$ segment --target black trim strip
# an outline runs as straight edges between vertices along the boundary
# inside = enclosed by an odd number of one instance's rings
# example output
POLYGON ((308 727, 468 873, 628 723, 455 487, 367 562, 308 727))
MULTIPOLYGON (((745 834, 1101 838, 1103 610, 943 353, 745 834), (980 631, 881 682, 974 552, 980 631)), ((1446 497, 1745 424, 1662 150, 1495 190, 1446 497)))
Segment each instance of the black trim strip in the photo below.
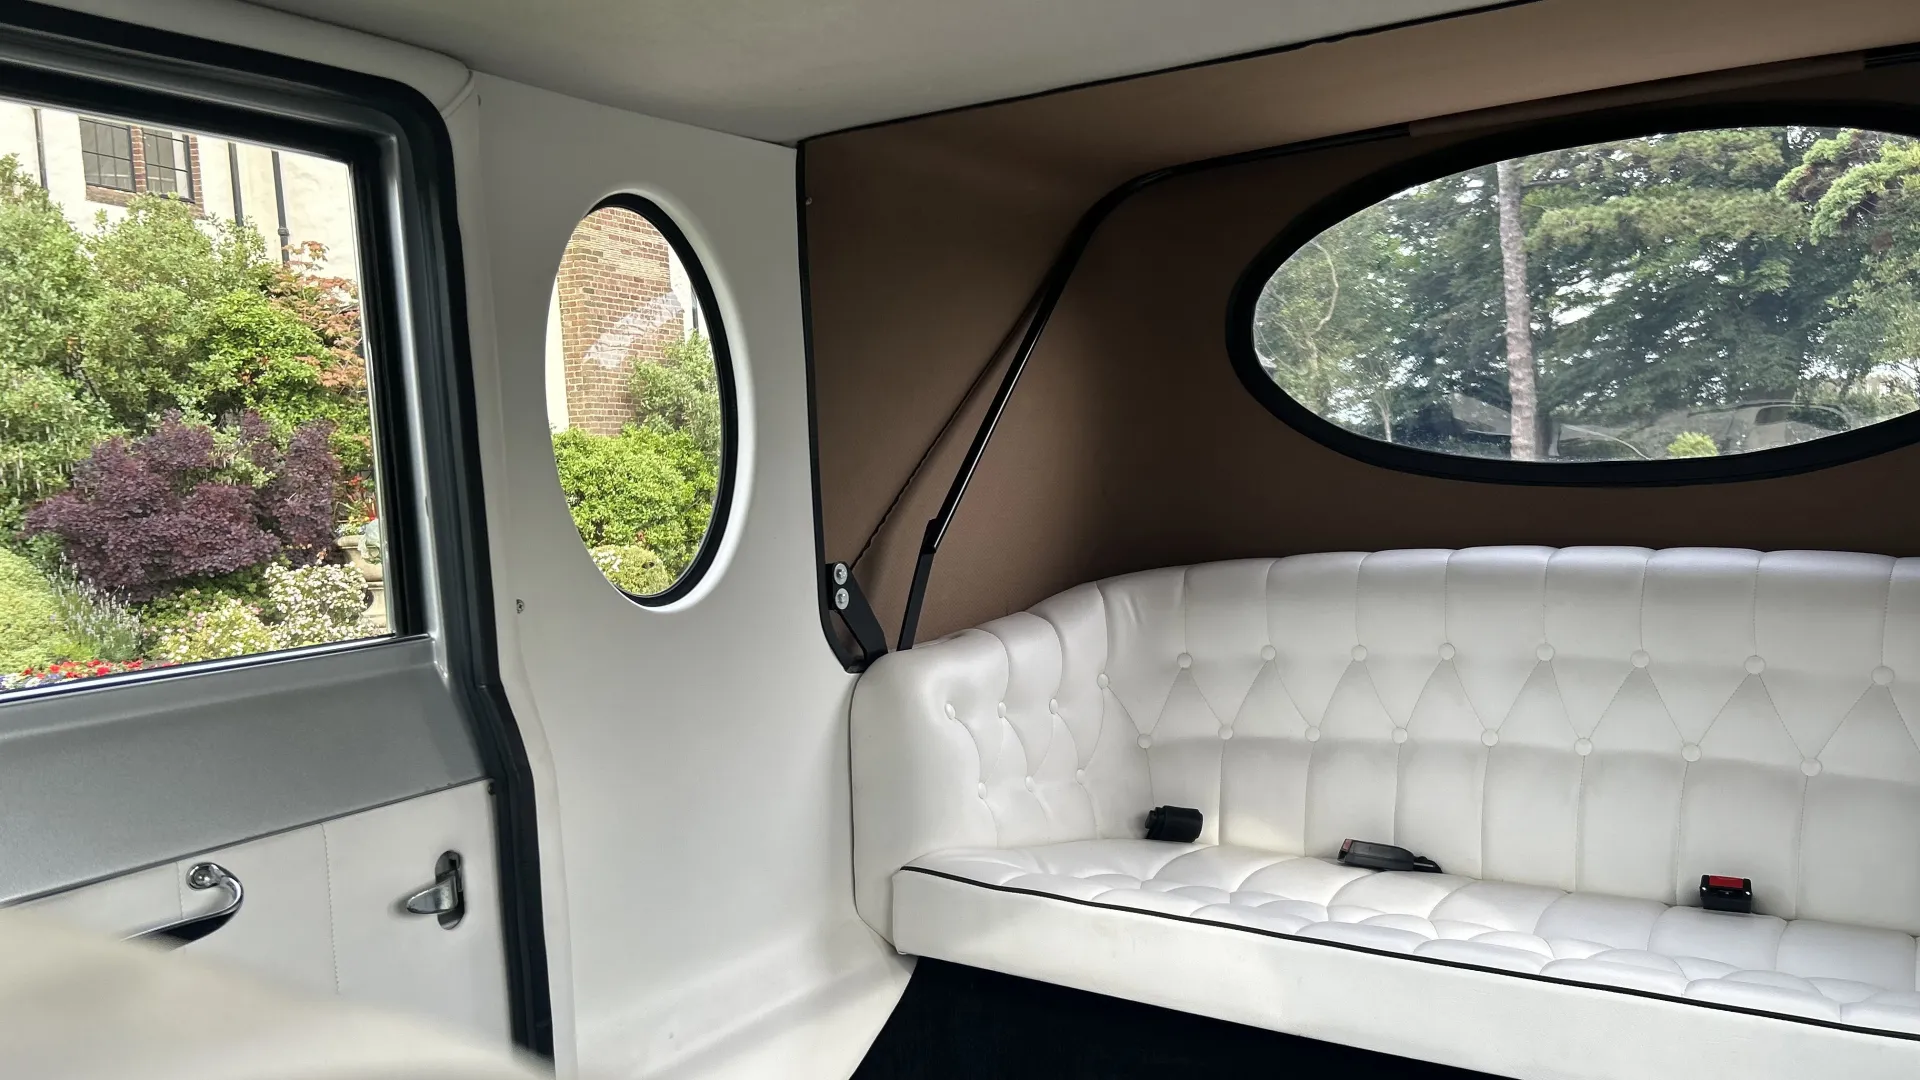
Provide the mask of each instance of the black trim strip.
POLYGON ((622 192, 607 197, 593 207, 587 216, 604 209, 622 209, 641 216, 662 235, 687 273, 703 313, 715 365, 721 411, 721 460, 712 509, 702 541, 692 561, 666 590, 645 596, 622 592, 641 606, 665 606, 686 596, 698 585, 714 560, 729 520, 734 486, 739 428, 737 414, 734 368, 722 314, 706 271, 683 231, 662 207, 641 195, 622 192))
MULTIPOLYGON (((1480 972, 1601 992, 1618 994, 1910 1042, 1920 1042, 1920 1033, 1871 1028, 1723 1003, 1678 997, 1627 987, 1611 986, 1386 950, 1339 941, 1308 937, 1244 925, 1219 922, 1186 915, 1136 908, 974 880, 944 871, 909 865, 899 872, 921 874, 992 891, 1028 896, 1092 908, 1242 932, 1254 935, 1429 965, 1480 972)), ((940 958, 963 964, 969 961, 940 958)))
POLYGON ((415 553, 422 563, 399 558, 389 564, 396 634, 428 629, 422 584, 425 550, 416 508, 433 505, 439 526, 432 533, 447 674, 486 772, 493 782, 504 941, 514 1042, 539 1055, 552 1057, 553 1038, 532 770, 501 684, 478 436, 452 143, 434 103, 405 83, 272 53, 17 0, 0 13, 0 41, 33 60, 0 65, 0 90, 30 100, 66 102, 107 112, 135 111, 155 121, 333 157, 352 165, 363 278, 363 315, 376 386, 385 378, 391 402, 375 393, 376 445, 386 440, 378 466, 388 503, 389 550, 415 553), (414 340, 424 451, 425 493, 414 481, 403 395, 406 352, 395 344, 409 331, 414 340))
POLYGON ((1329 227, 1412 186, 1511 157, 1650 134, 1727 127, 1867 127, 1900 134, 1920 135, 1920 109, 1877 102, 1836 103, 1788 101, 1686 106, 1657 103, 1617 107, 1594 114, 1535 122, 1522 129, 1471 139, 1373 173, 1339 190, 1292 219, 1246 268, 1236 282, 1226 310, 1226 350, 1237 377, 1252 396, 1283 422, 1332 450, 1378 467, 1446 479, 1533 486, 1671 486, 1765 479, 1819 469, 1869 457, 1920 441, 1920 412, 1803 443, 1719 457, 1644 461, 1535 462, 1454 455, 1386 442, 1348 430, 1317 415, 1285 393, 1260 367, 1253 339, 1255 307, 1268 281, 1286 260, 1329 227))

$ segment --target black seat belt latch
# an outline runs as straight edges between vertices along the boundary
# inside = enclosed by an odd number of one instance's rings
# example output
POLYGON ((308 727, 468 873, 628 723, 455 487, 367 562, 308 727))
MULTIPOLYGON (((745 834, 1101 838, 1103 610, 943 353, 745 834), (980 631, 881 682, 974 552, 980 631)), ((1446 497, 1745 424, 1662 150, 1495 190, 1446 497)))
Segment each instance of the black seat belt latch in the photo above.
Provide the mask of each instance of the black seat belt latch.
POLYGON ((1746 914, 1752 914, 1752 883, 1750 879, 1718 875, 1702 875, 1700 887, 1701 906, 1708 910, 1746 914))
POLYGON ((1349 839, 1343 840, 1338 857, 1338 863, 1359 868, 1387 871, 1404 871, 1438 873, 1442 872, 1438 864, 1426 857, 1416 855, 1407 849, 1391 845, 1349 839))

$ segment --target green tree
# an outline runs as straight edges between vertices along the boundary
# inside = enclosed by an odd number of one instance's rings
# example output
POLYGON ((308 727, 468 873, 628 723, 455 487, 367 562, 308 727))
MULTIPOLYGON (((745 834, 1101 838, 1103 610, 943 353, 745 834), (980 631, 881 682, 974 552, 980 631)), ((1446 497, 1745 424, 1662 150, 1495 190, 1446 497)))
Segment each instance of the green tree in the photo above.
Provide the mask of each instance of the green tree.
POLYGON ((1577 147, 1470 170, 1413 187, 1329 229, 1278 269, 1257 307, 1255 340, 1277 383, 1309 407, 1358 431, 1440 450, 1508 456, 1516 407, 1510 335, 1531 348, 1544 453, 1658 457, 1683 432, 1707 434, 1723 452, 1736 452, 1752 417, 1737 410, 1770 402, 1808 403, 1796 424, 1863 423, 1912 410, 1920 399, 1920 184, 1920 142, 1903 136, 1797 127, 1686 131, 1577 147), (1387 413, 1367 420, 1352 403, 1372 393, 1387 413), (1502 176, 1510 219, 1502 250, 1502 176), (1507 296, 1503 287, 1524 277, 1525 296, 1507 296))
POLYGON ((16 155, 0 156, 0 364, 68 372, 77 350, 74 327, 98 287, 79 235, 44 191, 21 167, 16 155))
POLYGON ((234 292, 263 290, 268 277, 263 245, 254 231, 218 221, 202 224, 188 203, 158 196, 136 196, 123 219, 109 225, 103 213, 98 231, 85 242, 97 284, 77 323, 81 346, 76 379, 104 404, 117 426, 141 431, 150 419, 172 409, 199 411, 207 392, 201 388, 216 304, 234 292))
POLYGON ((1884 389, 1908 408, 1920 384, 1920 141, 1849 129, 1813 144, 1800 165, 1780 180, 1777 191, 1811 207, 1810 235, 1815 244, 1861 253, 1863 269, 1846 296, 1834 328, 1834 341, 1846 358, 1842 368, 1863 380, 1875 378, 1895 384, 1884 389))
POLYGON ((1396 411, 1408 371, 1391 333, 1395 254, 1378 220, 1384 212, 1375 206, 1318 236, 1283 266, 1255 304, 1255 337, 1258 353, 1285 392, 1320 415, 1393 442, 1396 411))

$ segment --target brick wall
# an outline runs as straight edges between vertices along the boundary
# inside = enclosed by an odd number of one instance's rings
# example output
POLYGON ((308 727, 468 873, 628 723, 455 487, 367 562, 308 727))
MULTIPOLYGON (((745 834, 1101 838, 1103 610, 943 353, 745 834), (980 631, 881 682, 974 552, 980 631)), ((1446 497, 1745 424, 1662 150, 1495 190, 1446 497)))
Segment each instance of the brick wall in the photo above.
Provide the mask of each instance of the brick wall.
POLYGON ((641 215, 621 208, 603 208, 585 218, 568 242, 557 281, 568 425, 598 434, 616 434, 633 415, 629 384, 633 362, 660 358, 662 348, 683 335, 684 315, 671 287, 670 250, 665 238, 641 215))

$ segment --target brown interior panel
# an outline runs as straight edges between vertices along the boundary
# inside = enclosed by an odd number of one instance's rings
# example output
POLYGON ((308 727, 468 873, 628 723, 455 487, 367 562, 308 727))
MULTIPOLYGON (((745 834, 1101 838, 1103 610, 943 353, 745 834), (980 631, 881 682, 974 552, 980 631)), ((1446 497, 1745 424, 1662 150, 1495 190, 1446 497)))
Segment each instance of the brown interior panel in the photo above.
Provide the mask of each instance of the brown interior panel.
POLYGON ((1130 197, 1097 232, 1051 320, 959 511, 930 582, 920 640, 1004 614, 1084 580, 1158 565, 1323 550, 1506 543, 1817 547, 1920 555, 1920 505, 1889 497, 1920 463, 1920 446, 1792 477, 1684 487, 1547 487, 1439 479, 1374 467, 1330 449, 1275 417, 1242 387, 1225 353, 1227 299, 1246 266, 1279 231, 1319 200, 1373 172, 1541 114, 1630 113, 1646 102, 1920 102, 1920 68, 1864 65, 1856 50, 1920 39, 1920 5, 1852 2, 1816 6, 1784 3, 1596 4, 1543 1, 1293 51, 825 137, 805 144, 806 218, 824 555, 849 560, 875 539, 855 568, 888 632, 897 628, 923 526, 937 508, 992 393, 1013 329, 1075 220, 1106 190, 1146 170, 1267 146, 1437 118, 1379 138, 1179 174, 1130 197), (1548 102, 1540 99, 1650 80, 1676 81, 1548 102))

